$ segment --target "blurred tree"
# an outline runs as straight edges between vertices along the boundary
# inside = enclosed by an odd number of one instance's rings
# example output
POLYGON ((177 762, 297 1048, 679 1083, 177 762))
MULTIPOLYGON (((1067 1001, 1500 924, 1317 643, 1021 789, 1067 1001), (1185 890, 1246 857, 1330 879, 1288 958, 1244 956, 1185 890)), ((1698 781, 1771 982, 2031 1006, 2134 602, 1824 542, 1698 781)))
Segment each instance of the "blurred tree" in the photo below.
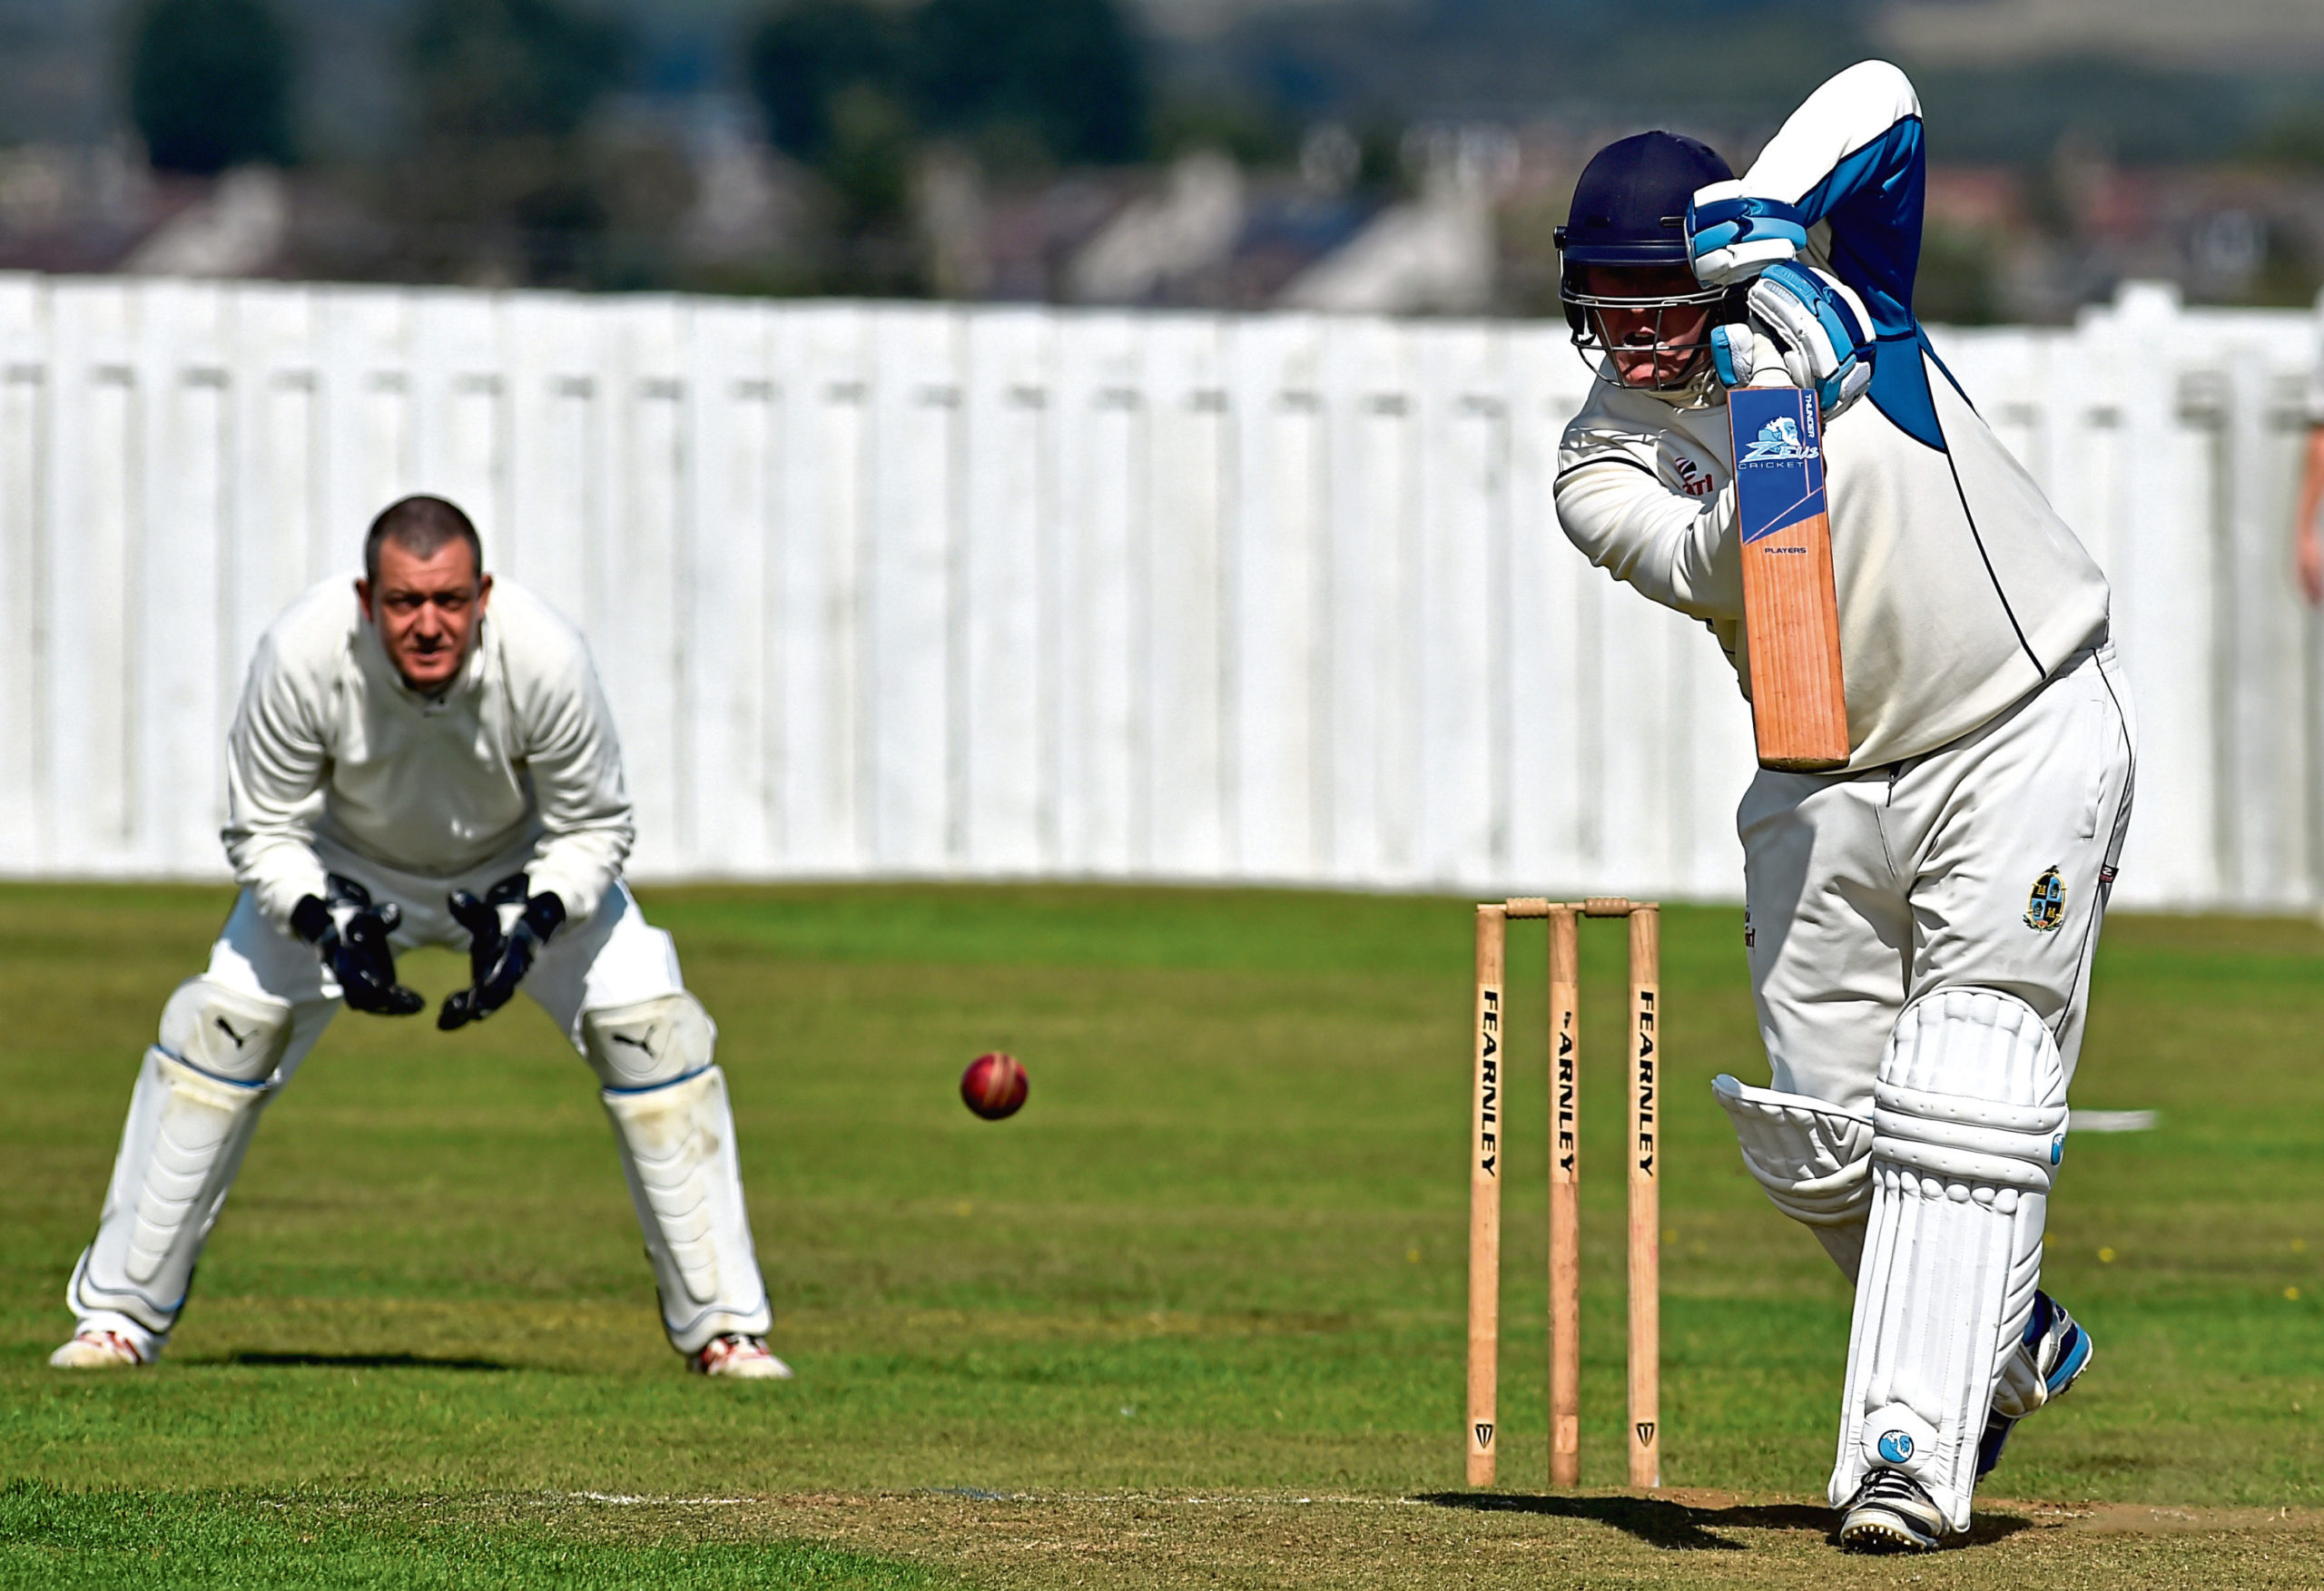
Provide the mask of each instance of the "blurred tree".
POLYGON ((153 0, 135 24, 129 65, 129 97, 133 117, 144 140, 152 164, 159 170, 210 174, 249 162, 290 162, 294 154, 290 110, 296 55, 289 31, 267 0, 153 0))
POLYGON ((832 104, 829 148, 819 170, 841 201, 842 225, 855 232, 901 223, 906 219, 914 152, 911 121, 893 98, 867 84, 856 83, 842 89, 832 104))
POLYGON ((1114 0, 927 0, 911 17, 922 114, 937 130, 974 134, 1029 133, 1050 156, 1062 162, 1133 162, 1147 151, 1148 136, 1148 68, 1141 44, 1114 0))
POLYGON ((820 162, 831 154, 841 130, 842 102, 869 91, 899 109, 909 95, 908 39, 894 13, 862 0, 802 0, 766 17, 753 32, 747 45, 747 75, 776 146, 806 162, 820 162))
POLYGON ((1913 295, 1912 309, 1921 320, 1946 325, 1987 325, 2001 320, 2002 298, 1996 276, 1996 262, 2006 248, 2007 239, 1998 232, 1950 227, 1938 223, 1925 228, 1913 295))
POLYGON ((557 0, 424 0, 412 34, 411 53, 425 133, 429 138, 476 141, 533 137, 562 138, 576 131, 603 96, 622 82, 626 54, 625 37, 615 23, 557 0))
POLYGON ((637 241, 671 224, 692 193, 682 164, 673 175, 663 160, 646 162, 665 174, 644 184, 633 180, 636 162, 614 130, 591 122, 604 98, 625 82, 631 56, 629 35, 600 10, 571 0, 416 0, 406 44, 415 115, 414 137, 398 160, 379 172, 379 203, 398 226, 392 270, 438 279, 582 286, 631 285, 642 268, 615 256, 645 255, 637 241), (641 211, 629 201, 641 192, 662 195, 641 211))
POLYGON ((2261 164, 2306 171, 2324 170, 2324 107, 2305 104, 2278 114, 2258 133, 2242 152, 2246 158, 2261 164))
POLYGON ((1280 168, 1295 164, 1301 148, 1295 127, 1275 113, 1272 105, 1255 97, 1191 97, 1181 95, 1160 100, 1152 114, 1149 154, 1166 162, 1196 151, 1215 150, 1226 153, 1245 167, 1280 168))

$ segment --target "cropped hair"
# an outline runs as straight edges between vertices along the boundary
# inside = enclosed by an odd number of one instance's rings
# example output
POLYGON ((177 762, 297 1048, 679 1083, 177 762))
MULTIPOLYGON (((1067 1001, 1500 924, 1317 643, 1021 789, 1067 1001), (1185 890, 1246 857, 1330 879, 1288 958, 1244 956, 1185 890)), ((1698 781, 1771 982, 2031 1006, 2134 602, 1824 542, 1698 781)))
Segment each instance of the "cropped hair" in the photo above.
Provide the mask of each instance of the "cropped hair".
POLYGON ((366 578, 375 585, 379 578, 379 548, 389 540, 419 559, 429 558, 453 539, 464 540, 469 547, 479 580, 485 569, 480 539, 472 521, 458 506, 442 497, 416 494, 399 500, 383 510, 369 525, 363 546, 366 578))

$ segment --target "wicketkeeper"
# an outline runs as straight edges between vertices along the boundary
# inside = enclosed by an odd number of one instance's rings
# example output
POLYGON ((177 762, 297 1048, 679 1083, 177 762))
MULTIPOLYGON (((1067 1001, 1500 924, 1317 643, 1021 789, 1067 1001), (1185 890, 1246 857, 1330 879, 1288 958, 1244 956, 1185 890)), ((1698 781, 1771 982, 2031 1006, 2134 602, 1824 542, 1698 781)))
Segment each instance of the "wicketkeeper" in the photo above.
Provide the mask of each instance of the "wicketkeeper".
POLYGON ((473 982, 444 1001, 436 1024, 447 1032, 489 1017, 522 988, 547 1011, 597 1075, 650 1258, 668 1338, 696 1371, 752 1379, 790 1375, 763 1341, 773 1319, 749 1230, 724 1076, 714 1059, 714 1024, 684 985, 671 938, 647 923, 620 875, 634 833, 614 724, 580 634, 535 595, 485 574, 478 535, 458 507, 418 496, 393 504, 369 528, 363 579, 319 584, 281 614, 260 642, 227 745, 229 817, 223 838, 241 890, 204 973, 175 990, 139 1072, 97 1234, 74 1268, 67 1291, 77 1330, 50 1360, 62 1369, 142 1366, 155 1361, 182 1312, 197 1260, 267 1104, 287 1083, 342 1005, 374 1016, 413 1017, 425 1002, 397 980, 395 953, 426 943, 466 949, 473 982))
POLYGON ((1746 860, 1746 944, 1773 1085, 1716 1081, 1751 1172, 1783 1212, 1807 1224, 1857 1288, 1831 1500, 1851 1548, 1928 1547, 1969 1527, 1972 1493, 2017 1419, 2064 1391, 2090 1361, 2090 1339, 2037 1285, 2047 1195, 2064 1153, 2069 1086, 2083 1036, 2089 970, 2131 806, 2135 730, 2108 637, 2108 588, 2099 570, 1947 372, 1911 314, 1925 183, 1921 114, 1912 86, 1893 65, 1866 62, 1837 75, 1796 111, 1741 179, 1702 142, 1654 132, 1609 145, 1581 174, 1560 241, 1566 315, 1601 378, 1563 439, 1555 498, 1564 531, 1592 560, 1653 599, 1704 621, 1749 683, 1727 390, 1771 378, 1814 392, 1821 411, 1851 759, 1835 774, 1759 771, 1738 812, 1746 860))

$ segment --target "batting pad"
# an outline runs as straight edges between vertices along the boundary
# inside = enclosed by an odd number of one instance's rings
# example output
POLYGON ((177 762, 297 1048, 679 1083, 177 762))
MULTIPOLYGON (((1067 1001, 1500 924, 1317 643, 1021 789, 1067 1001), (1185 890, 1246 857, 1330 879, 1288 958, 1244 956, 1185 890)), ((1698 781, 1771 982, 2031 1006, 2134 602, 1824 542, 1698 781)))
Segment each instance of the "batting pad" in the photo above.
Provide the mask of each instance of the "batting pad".
POLYGON ((1896 1468, 1920 1481, 1956 1532, 1968 1528, 1977 1448, 2004 1357, 2015 1347, 2034 1301, 2048 1191, 2063 1153, 2067 1120, 2065 1078, 2055 1042, 2035 1012, 2023 1001, 1991 989, 1951 987, 1907 1006, 1893 1033, 1875 1085, 1871 1214, 1855 1305, 1841 1430, 1829 1500, 1843 1508, 1875 1468, 1896 1468))
POLYGON ((717 1028, 696 997, 682 991, 625 1006, 586 1010, 580 1021, 585 1056, 606 1089, 635 1091, 681 1080, 710 1066, 714 1055, 717 1028))
POLYGON ((182 1306, 198 1255, 241 1162, 289 1040, 292 1020, 287 1005, 201 977, 183 983, 164 1007, 157 1045, 148 1050, 137 1077, 97 1235, 76 1267, 68 1295, 77 1315, 116 1311, 164 1338, 182 1306))
POLYGON ((756 1259, 745 1210, 732 1117, 722 1069, 713 1065, 673 1083, 638 1090, 604 1089, 600 1096, 615 1130, 625 1174, 654 1269, 667 1334, 680 1351, 694 1352, 721 1333, 764 1334, 773 1318, 756 1259))
POLYGON ((1870 1172, 1875 1127, 1870 1120, 1815 1098, 1746 1085, 1724 1073, 1712 1080, 1714 1095, 1733 1123, 1746 1167, 1779 1211, 1809 1227, 1852 1282, 1856 1277, 1872 1193, 1870 1172))

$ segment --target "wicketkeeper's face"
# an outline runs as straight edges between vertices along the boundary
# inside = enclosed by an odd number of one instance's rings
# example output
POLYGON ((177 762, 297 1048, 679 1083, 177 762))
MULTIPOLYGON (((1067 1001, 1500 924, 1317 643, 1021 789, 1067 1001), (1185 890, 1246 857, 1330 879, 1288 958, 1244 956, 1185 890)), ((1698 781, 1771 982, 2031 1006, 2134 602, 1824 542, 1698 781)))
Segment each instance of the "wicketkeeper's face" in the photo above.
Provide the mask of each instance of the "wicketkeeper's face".
POLYGON ((489 597, 492 578, 478 570, 472 550, 463 538, 446 541, 433 554, 422 558, 390 538, 379 545, 377 581, 357 583, 366 616, 375 624, 387 655, 410 687, 424 693, 437 691, 452 681, 464 664, 489 597))
POLYGON ((1674 300, 1702 298, 1705 291, 1687 265, 1629 266, 1590 265, 1581 269, 1582 284, 1591 301, 1586 309, 1623 386, 1665 389, 1685 384, 1707 359, 1713 304, 1674 300))

